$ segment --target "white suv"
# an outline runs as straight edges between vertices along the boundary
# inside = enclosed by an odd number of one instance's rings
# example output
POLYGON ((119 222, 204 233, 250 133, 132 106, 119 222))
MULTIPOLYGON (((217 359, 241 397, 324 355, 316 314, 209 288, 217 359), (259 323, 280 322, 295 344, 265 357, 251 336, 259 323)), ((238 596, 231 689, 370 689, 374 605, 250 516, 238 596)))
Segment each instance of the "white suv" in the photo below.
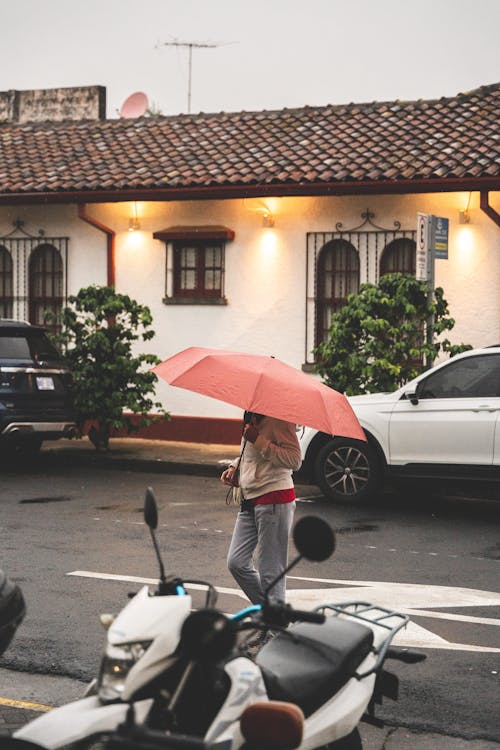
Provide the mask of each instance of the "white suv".
POLYGON ((466 351, 435 366, 394 392, 348 397, 367 437, 368 443, 324 434, 306 427, 300 440, 304 459, 304 469, 321 488, 326 496, 333 500, 359 500, 367 497, 380 487, 386 475, 409 477, 500 480, 500 346, 466 351))

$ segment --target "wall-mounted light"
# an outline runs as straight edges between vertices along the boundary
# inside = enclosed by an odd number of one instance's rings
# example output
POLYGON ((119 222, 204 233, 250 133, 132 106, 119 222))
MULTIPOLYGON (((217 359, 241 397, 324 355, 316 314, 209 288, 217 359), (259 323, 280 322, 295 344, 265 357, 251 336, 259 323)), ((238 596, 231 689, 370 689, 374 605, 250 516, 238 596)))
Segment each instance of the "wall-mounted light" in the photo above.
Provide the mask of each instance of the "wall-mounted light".
POLYGON ((128 230, 129 232, 133 232, 139 230, 141 226, 140 223, 137 212, 137 204, 134 200, 133 205, 133 210, 132 215, 129 219, 129 223, 128 230))
POLYGON ((267 201, 250 199, 244 199, 244 205, 248 205, 248 210, 260 214, 262 217, 262 227, 271 228, 275 226, 275 217, 272 210, 267 201))
POLYGON ((469 208, 471 197, 471 192, 469 192, 469 195, 467 203, 466 208, 462 210, 459 210, 459 224, 469 224, 471 221, 470 215, 469 208))
POLYGON ((263 219, 262 221, 263 227, 271 228, 275 226, 275 221, 274 216, 268 208, 263 214, 263 219))

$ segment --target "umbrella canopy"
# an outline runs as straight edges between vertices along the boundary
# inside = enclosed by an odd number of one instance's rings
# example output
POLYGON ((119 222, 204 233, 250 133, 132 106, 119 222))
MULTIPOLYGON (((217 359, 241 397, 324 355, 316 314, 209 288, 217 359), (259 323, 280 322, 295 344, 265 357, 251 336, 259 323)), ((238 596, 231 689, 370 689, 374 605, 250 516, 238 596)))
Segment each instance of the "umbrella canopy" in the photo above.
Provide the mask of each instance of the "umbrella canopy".
POLYGON ((165 360, 152 369, 156 374, 172 385, 202 394, 244 409, 300 425, 305 425, 329 434, 365 440, 365 436, 360 424, 345 396, 326 386, 312 377, 272 357, 200 347, 191 347, 165 360))

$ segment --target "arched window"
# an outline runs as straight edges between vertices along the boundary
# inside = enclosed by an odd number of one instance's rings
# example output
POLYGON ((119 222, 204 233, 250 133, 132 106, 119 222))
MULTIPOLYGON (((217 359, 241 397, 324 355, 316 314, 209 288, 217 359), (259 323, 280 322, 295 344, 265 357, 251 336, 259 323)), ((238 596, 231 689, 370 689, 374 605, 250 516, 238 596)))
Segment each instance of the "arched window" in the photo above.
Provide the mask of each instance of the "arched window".
MULTIPOLYGON (((45 314, 48 310, 53 313, 58 313, 62 310, 63 296, 63 266, 60 252, 51 244, 42 244, 33 250, 29 262, 29 322, 36 325, 47 325, 45 321, 45 314)), ((51 324, 47 327, 58 331, 59 326, 51 324)))
POLYGON ((13 318, 13 267, 11 254, 4 246, 0 246, 0 318, 13 318))
POLYGON ((416 245, 415 241, 409 238, 398 238, 387 244, 383 251, 380 262, 380 276, 390 273, 394 273, 398 272, 415 275, 416 269, 416 245))
MULTIPOLYGON (((415 275, 416 271, 416 242, 409 238, 398 238, 387 244, 383 251, 380 262, 380 276, 390 273, 395 273, 397 272, 415 275)), ((414 343, 415 347, 421 347, 423 343, 425 334, 423 325, 420 330, 416 330, 413 334, 414 343)), ((411 359, 416 368, 423 366, 423 357, 411 359)))
POLYGON ((349 294, 359 292, 359 255, 353 245, 345 239, 334 239, 326 244, 320 251, 317 266, 316 323, 316 345, 325 340, 329 331, 332 315, 343 307, 349 294))

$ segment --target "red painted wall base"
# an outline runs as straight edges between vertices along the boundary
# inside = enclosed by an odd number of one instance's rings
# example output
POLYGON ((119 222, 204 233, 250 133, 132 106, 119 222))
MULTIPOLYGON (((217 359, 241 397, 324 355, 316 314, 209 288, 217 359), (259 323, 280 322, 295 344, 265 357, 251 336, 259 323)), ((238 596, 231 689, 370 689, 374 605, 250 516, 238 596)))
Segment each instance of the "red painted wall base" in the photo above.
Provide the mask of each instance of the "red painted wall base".
MULTIPOLYGON (((124 437, 128 436, 154 440, 169 440, 173 441, 236 445, 240 444, 242 428, 242 420, 178 416, 173 415, 170 421, 161 420, 145 428, 140 428, 132 433, 128 433, 125 429, 114 432, 114 437, 124 437)), ((132 421, 139 421, 132 416, 132 421)))

